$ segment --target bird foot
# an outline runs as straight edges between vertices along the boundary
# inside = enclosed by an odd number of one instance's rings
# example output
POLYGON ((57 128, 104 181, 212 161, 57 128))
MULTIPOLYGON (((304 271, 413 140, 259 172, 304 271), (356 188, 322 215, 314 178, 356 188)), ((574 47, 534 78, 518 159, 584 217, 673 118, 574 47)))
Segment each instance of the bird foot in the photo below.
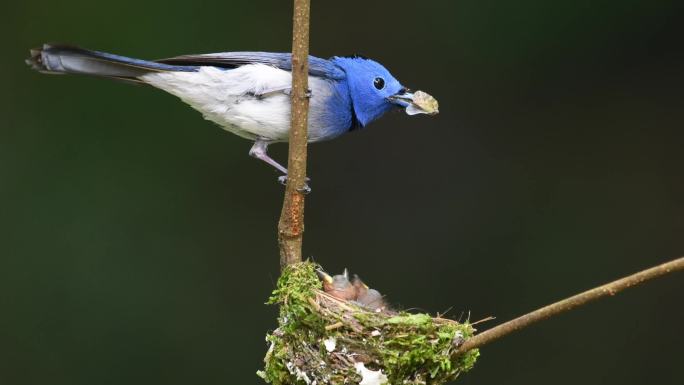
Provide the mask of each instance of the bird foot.
MULTIPOLYGON (((305 195, 311 192, 311 189, 308 185, 309 180, 310 182, 310 178, 306 177, 305 178, 305 182, 303 187, 297 189, 300 193, 305 194, 305 195)), ((287 175, 283 175, 278 177, 278 182, 283 185, 287 185, 287 175)))

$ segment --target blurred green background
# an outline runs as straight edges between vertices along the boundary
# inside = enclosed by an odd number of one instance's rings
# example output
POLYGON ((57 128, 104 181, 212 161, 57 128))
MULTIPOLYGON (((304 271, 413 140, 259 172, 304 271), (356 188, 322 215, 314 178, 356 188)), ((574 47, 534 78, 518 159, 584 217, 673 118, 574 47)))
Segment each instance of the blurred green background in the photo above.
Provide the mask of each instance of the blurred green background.
MULTIPOLYGON (((493 314, 499 318, 483 328, 609 280, 684 254, 684 47, 684 9, 677 1, 315 1, 312 8, 311 53, 320 57, 357 53, 382 61, 406 86, 427 91, 440 101, 440 116, 430 117, 392 113, 363 131, 310 147, 309 173, 314 191, 307 200, 305 252, 334 273, 348 266, 399 306, 480 319, 493 314)), ((258 384, 266 331, 274 327, 277 309, 263 305, 279 273, 275 230, 283 192, 272 169, 246 155, 251 144, 218 128, 171 96, 154 89, 90 78, 46 76, 31 71, 22 63, 30 48, 46 42, 64 42, 140 58, 160 58, 179 54, 242 50, 290 51, 291 1, 20 1, 3 5, 0 109, 0 384, 206 384, 258 384)), ((463 384, 681 384, 684 277, 680 273, 532 327, 483 349, 479 365, 458 381, 463 384)), ((286 145, 273 146, 274 157, 285 161, 286 145)))

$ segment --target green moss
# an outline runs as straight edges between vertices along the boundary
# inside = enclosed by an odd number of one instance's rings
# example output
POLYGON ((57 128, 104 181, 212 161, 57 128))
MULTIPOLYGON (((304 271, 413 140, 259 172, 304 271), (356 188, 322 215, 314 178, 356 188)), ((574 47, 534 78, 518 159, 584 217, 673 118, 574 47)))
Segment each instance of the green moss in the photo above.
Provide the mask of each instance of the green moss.
POLYGON ((380 370, 387 376, 389 384, 441 384, 454 379, 461 373, 472 368, 479 354, 476 349, 455 357, 455 341, 464 340, 472 336, 474 330, 470 324, 434 319, 427 314, 412 314, 404 312, 397 314, 375 313, 348 303, 340 303, 319 295, 321 284, 316 274, 317 264, 305 262, 287 268, 283 273, 268 303, 280 305, 279 327, 267 337, 270 347, 265 359, 265 369, 257 374, 273 385, 317 383, 322 384, 342 384, 359 383, 361 379, 354 366, 354 362, 363 362, 368 370, 380 370), (326 340, 335 341, 335 349, 329 353, 324 344, 326 340))
POLYGON ((303 329, 309 329, 314 328, 319 329, 325 326, 320 316, 313 311, 312 306, 308 299, 315 297, 314 291, 322 289, 322 285, 316 273, 316 269, 321 267, 319 265, 309 262, 305 262, 287 267, 282 273, 278 281, 277 286, 266 304, 280 304, 280 308, 279 327, 284 333, 291 334, 303 329))
POLYGON ((304 262, 287 267, 282 273, 277 283, 277 287, 273 292, 267 303, 268 304, 279 304, 290 303, 290 305, 297 301, 306 303, 308 298, 312 298, 316 289, 322 289, 321 283, 316 273, 320 266, 316 264, 308 262, 304 262))

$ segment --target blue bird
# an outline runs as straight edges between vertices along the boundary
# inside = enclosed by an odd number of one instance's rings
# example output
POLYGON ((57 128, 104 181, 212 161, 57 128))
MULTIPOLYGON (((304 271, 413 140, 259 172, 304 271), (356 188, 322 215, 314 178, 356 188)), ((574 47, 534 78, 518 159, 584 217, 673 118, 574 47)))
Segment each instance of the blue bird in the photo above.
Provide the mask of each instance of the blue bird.
MULTIPOLYGON (((271 165, 284 174, 278 179, 284 183, 288 170, 267 155, 267 148, 271 143, 288 141, 290 122, 291 53, 229 52, 181 56, 153 61, 136 59, 64 45, 46 45, 32 51, 27 63, 40 72, 63 74, 81 74, 112 78, 130 82, 147 84, 171 93, 200 112, 206 119, 216 123, 224 129, 254 142, 248 154, 271 165)), ((433 114, 437 112, 436 101, 428 95, 419 91, 414 94, 391 75, 387 69, 375 61, 360 56, 334 57, 328 60, 309 56, 310 108, 309 112, 308 141, 315 142, 332 139, 342 134, 364 127, 393 108, 404 108, 408 114, 426 113, 433 114), (419 92, 433 102, 434 108, 426 108, 425 104, 414 100, 419 92)))

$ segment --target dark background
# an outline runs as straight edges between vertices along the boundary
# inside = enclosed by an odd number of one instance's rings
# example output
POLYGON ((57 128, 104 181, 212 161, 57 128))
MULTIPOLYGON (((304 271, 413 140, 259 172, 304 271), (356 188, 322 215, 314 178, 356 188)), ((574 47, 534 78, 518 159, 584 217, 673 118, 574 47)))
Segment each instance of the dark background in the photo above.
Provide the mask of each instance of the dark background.
MULTIPOLYGON (((441 113, 435 117, 390 114, 361 132, 310 147, 309 170, 314 191, 307 199, 305 253, 335 273, 348 266, 402 307, 480 319, 493 314, 499 319, 481 326, 485 328, 571 294, 684 254, 684 74, 684 14, 677 1, 313 1, 311 53, 324 57, 358 52, 383 62, 404 85, 429 92, 439 100, 441 113)), ((275 230, 284 191, 270 168, 246 155, 251 143, 225 132, 171 96, 154 89, 83 77, 42 76, 23 65, 28 49, 51 40, 142 58, 234 50, 290 51, 291 1, 21 1, 3 5, 0 117, 0 384, 167 384, 258 384, 267 331, 275 326, 276 308, 263 305, 279 273, 275 230)), ((479 364, 458 381, 464 384, 681 384, 684 277, 679 273, 540 324, 483 348, 479 364)), ((286 145, 276 145, 272 154, 284 162, 286 145)))

